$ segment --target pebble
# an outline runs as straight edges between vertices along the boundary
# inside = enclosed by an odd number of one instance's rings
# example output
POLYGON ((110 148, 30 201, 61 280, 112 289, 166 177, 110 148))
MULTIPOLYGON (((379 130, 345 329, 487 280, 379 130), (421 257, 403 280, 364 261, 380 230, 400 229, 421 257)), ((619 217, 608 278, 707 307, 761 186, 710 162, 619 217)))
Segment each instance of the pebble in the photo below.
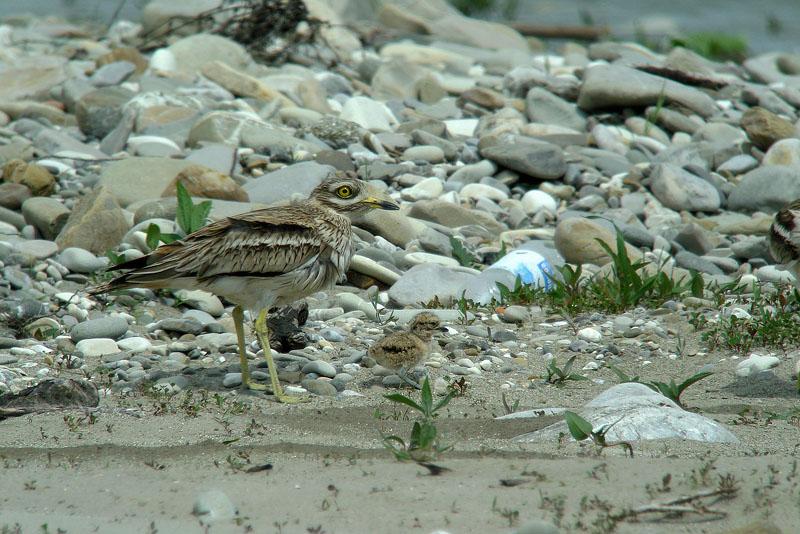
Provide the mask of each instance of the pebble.
POLYGON ((90 339, 84 339, 78 342, 75 347, 76 351, 80 353, 85 358, 89 358, 118 353, 120 350, 116 343, 113 339, 105 338, 92 338, 90 339))
POLYGON ((126 333, 129 328, 128 322, 124 319, 116 317, 107 317, 103 318, 89 320, 78 324, 71 329, 70 336, 72 341, 77 343, 83 340, 98 338, 106 338, 117 339, 126 333))

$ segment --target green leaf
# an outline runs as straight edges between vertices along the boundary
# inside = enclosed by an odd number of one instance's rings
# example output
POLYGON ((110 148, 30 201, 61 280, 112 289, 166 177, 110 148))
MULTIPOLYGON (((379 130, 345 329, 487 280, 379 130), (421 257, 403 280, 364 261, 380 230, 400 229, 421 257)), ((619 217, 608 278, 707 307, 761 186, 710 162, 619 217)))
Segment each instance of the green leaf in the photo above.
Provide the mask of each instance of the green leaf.
POLYGON ((161 235, 160 229, 157 224, 151 223, 148 227, 146 233, 146 245, 152 250, 156 250, 159 246, 161 235))
POLYGON ((569 431, 573 438, 579 441, 587 439, 592 433, 592 425, 576 413, 569 411, 565 411, 564 414, 566 423, 569 431))
POLYGON ((191 222, 191 233, 196 231, 203 227, 206 218, 210 212, 212 205, 211 200, 206 200, 193 207, 191 222))
POLYGON ((434 444, 436 439, 437 434, 437 430, 435 426, 426 422, 425 424, 420 425, 420 429, 418 437, 418 443, 421 448, 427 448, 434 444))
POLYGON ((393 394, 384 396, 387 399, 394 402, 407 405, 423 414, 425 413, 424 409, 421 406, 411 399, 401 394, 393 394))
POLYGON ((433 401, 432 394, 428 378, 426 378, 422 386, 421 395, 421 406, 425 411, 423 412, 426 417, 430 417, 432 413, 433 401))
POLYGON ((691 292, 694 297, 699 298, 703 298, 703 278, 698 272, 694 270, 690 270, 692 278, 691 281, 691 292))
POLYGON ((692 376, 680 384, 677 388, 678 391, 681 392, 690 386, 699 381, 712 375, 714 372, 703 372, 692 376))

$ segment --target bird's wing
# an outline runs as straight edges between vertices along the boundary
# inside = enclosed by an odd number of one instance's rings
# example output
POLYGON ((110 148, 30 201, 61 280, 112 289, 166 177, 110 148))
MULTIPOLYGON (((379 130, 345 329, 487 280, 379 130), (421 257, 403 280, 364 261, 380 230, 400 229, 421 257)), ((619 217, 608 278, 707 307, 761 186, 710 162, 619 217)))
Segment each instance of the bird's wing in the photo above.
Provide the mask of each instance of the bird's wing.
MULTIPOLYGON (((146 265, 131 265, 137 269, 124 275, 127 283, 150 283, 174 278, 191 277, 206 279, 221 275, 238 276, 274 276, 293 270, 321 257, 331 257, 336 261, 347 261, 339 259, 345 245, 338 221, 327 217, 315 217, 316 213, 297 206, 282 206, 262 209, 227 218, 208 225, 179 241, 163 245, 146 257, 146 265)), ((345 238, 349 237, 349 226, 347 226, 345 238)))

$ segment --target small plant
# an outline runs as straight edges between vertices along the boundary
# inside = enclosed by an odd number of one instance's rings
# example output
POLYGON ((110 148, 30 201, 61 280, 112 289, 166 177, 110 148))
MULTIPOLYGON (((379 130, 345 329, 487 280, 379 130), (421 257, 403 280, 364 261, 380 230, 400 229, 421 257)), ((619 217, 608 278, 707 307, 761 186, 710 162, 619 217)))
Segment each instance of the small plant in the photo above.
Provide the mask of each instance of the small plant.
POLYGON ((127 261, 127 256, 123 253, 117 254, 110 250, 106 250, 106 255, 109 259, 111 265, 114 266, 119 265, 127 261))
POLYGON ((501 398, 502 402, 505 416, 509 414, 514 413, 518 410, 520 402, 519 398, 514 401, 510 406, 506 397, 506 393, 502 391, 501 398))
POLYGON ((196 205, 192 201, 191 197, 181 182, 176 183, 177 206, 176 221, 178 225, 186 234, 190 234, 200 229, 204 224, 206 218, 211 210, 212 204, 210 200, 203 201, 196 205))
POLYGON ((666 84, 665 81, 660 91, 658 99, 654 110, 650 113, 646 114, 646 122, 644 128, 644 135, 648 135, 651 125, 657 123, 662 108, 663 108, 665 101, 664 93, 666 84))
POLYGON ((453 237, 450 237, 450 242, 452 249, 452 255, 462 266, 473 267, 480 265, 475 256, 468 251, 459 240, 453 237))
POLYGON ((376 287, 374 292, 370 296, 370 302, 375 312, 375 320, 378 325, 382 326, 386 324, 394 319, 394 314, 393 310, 389 312, 389 316, 383 317, 381 316, 386 313, 386 309, 378 302, 379 294, 376 287))
POLYGON ((447 388, 448 392, 453 392, 454 396, 461 397, 465 395, 469 386, 469 384, 463 376, 457 379, 449 376, 445 376, 444 378, 448 383, 447 388))
POLYGON ((497 505, 497 497, 494 497, 492 504, 492 512, 498 514, 502 517, 508 521, 508 526, 511 527, 515 525, 518 521, 519 517, 519 511, 515 509, 505 508, 499 508, 497 505))
POLYGON ((547 367, 548 376, 547 377, 546 382, 554 385, 558 388, 562 388, 569 380, 575 381, 588 380, 588 378, 582 375, 570 373, 575 360, 577 356, 573 356, 567 360, 562 369, 557 366, 555 357, 551 360, 547 367))
POLYGON ((675 380, 670 380, 669 384, 663 382, 655 381, 645 384, 652 389, 660 393, 674 402, 682 408, 685 408, 680 401, 681 394, 690 386, 712 375, 712 372, 701 372, 690 377, 679 384, 676 385, 675 380))
POLYGON ((460 315, 462 323, 465 327, 471 324, 475 321, 474 313, 472 318, 470 318, 471 310, 475 310, 477 308, 477 304, 471 299, 467 299, 465 296, 466 291, 463 291, 461 296, 455 303, 460 315))
POLYGON ((681 46, 694 51, 701 55, 713 60, 722 61, 731 60, 739 62, 745 59, 748 50, 748 46, 745 37, 738 35, 733 35, 722 32, 713 32, 709 31, 689 34, 679 38, 673 38, 672 41, 673 46, 681 46))
POLYGON ((605 435, 615 423, 605 425, 595 432, 591 424, 576 413, 569 411, 564 411, 565 419, 569 432, 575 440, 580 441, 590 439, 602 450, 607 447, 616 446, 622 446, 630 455, 632 459, 634 455, 632 445, 626 441, 621 441, 607 442, 605 435))
POLYGON ((429 381, 426 377, 422 387, 419 403, 404 395, 400 394, 385 395, 386 399, 392 402, 405 405, 420 413, 421 420, 414 422, 408 444, 397 435, 384 436, 383 441, 384 446, 399 460, 412 460, 418 462, 426 462, 434 459, 440 453, 451 448, 441 446, 439 441, 438 430, 433 421, 439 416, 438 412, 450 402, 456 393, 451 391, 442 399, 434 405, 429 381))

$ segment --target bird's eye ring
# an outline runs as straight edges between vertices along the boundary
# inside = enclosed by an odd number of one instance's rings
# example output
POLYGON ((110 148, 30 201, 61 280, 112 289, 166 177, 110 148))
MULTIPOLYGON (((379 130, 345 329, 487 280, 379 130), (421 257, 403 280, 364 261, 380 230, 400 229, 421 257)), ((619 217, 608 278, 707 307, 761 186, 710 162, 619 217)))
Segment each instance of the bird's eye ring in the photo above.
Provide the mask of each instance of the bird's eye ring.
POLYGON ((344 198, 348 198, 352 196, 353 195, 353 191, 351 187, 344 185, 346 186, 341 186, 337 188, 336 193, 339 197, 344 198))

